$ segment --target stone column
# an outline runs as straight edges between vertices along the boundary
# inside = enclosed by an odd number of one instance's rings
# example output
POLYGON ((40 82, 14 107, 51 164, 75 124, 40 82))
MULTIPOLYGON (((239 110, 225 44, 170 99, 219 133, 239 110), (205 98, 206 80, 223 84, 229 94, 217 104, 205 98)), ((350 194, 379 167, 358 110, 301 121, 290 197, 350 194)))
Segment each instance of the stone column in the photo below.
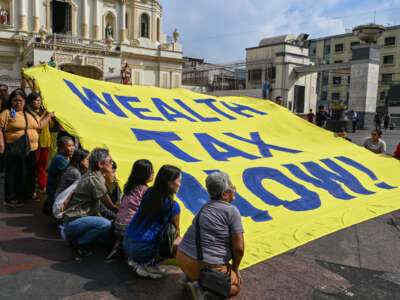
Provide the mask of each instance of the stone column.
POLYGON ((87 0, 82 0, 82 29, 81 27, 82 33, 81 32, 82 38, 87 39, 89 38, 89 26, 88 5, 87 0))
POLYGON ((93 12, 93 17, 94 21, 93 30, 93 39, 95 40, 99 40, 101 39, 100 30, 100 22, 99 9, 99 5, 98 0, 94 0, 93 5, 94 3, 93 12))
POLYGON ((137 16, 137 10, 135 2, 134 1, 132 10, 133 14, 132 18, 133 32, 133 39, 136 40, 138 39, 138 34, 140 26, 139 23, 137 16))
POLYGON ((39 20, 40 12, 40 1, 38 0, 34 0, 33 3, 33 11, 32 28, 32 32, 37 33, 38 33, 40 26, 40 22, 39 24, 40 18, 39 20))
POLYGON ((349 110, 353 110, 357 112, 360 120, 358 124, 358 128, 373 128, 373 122, 376 111, 377 95, 379 77, 380 59, 380 49, 378 46, 370 44, 362 44, 357 46, 353 46, 353 51, 351 63, 351 75, 349 101, 349 110))
POLYGON ((121 44, 125 44, 127 43, 127 39, 126 20, 126 0, 121 0, 120 7, 120 42, 121 44))
POLYGON ((20 0, 20 5, 19 22, 19 31, 27 31, 27 7, 28 3, 26 2, 29 0, 20 0))
POLYGON ((151 39, 154 43, 155 42, 157 41, 156 34, 156 22, 155 13, 154 9, 152 9, 151 16, 151 29, 150 31, 151 39))
POLYGON ((78 35, 77 34, 77 6, 73 5, 71 5, 71 34, 74 36, 78 35))

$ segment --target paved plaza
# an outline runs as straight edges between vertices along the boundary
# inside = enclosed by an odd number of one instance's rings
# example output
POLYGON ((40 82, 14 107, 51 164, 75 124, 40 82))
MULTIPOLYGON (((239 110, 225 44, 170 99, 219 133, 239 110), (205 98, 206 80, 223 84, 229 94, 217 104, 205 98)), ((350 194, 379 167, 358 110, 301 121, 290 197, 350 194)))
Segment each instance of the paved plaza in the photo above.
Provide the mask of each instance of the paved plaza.
MULTIPOLYGON (((0 205, 0 299, 5 300, 44 299, 84 300, 97 299, 186 299, 182 282, 182 274, 176 266, 168 266, 171 274, 166 278, 158 281, 154 281, 138 278, 123 261, 104 263, 106 250, 96 251, 95 256, 82 260, 77 260, 75 252, 60 238, 56 223, 42 214, 40 204, 30 203, 23 208, 9 210, 0 205)), ((379 299, 400 299, 400 210, 345 229, 253 266, 243 271, 244 287, 240 295, 236 299, 379 299)), ((400 139, 400 130, 385 132, 383 138, 388 143, 388 152, 392 153, 400 139)), ((349 136, 354 142, 359 143, 369 135, 369 131, 360 131, 349 136)))

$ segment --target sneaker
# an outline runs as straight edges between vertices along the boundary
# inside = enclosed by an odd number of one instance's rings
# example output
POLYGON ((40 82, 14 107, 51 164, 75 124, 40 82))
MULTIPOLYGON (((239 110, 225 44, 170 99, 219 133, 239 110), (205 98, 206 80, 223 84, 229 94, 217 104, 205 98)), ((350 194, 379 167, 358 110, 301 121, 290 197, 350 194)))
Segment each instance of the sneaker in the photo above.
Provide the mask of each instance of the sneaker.
POLYGON ((3 204, 3 206, 11 208, 14 208, 15 206, 15 204, 13 203, 4 201, 3 204))
POLYGON ((160 279, 164 277, 165 277, 165 273, 161 272, 157 267, 147 266, 137 266, 136 271, 137 274, 142 277, 149 277, 152 279, 160 279))
POLYGON ((12 204, 14 204, 14 207, 23 207, 24 205, 24 203, 19 201, 16 201, 12 204))
POLYGON ((130 267, 133 267, 131 268, 135 271, 137 269, 138 265, 134 260, 130 259, 128 259, 128 262, 127 262, 130 267))
POLYGON ((84 246, 78 246, 78 254, 82 257, 87 257, 93 255, 93 252, 88 249, 84 246))

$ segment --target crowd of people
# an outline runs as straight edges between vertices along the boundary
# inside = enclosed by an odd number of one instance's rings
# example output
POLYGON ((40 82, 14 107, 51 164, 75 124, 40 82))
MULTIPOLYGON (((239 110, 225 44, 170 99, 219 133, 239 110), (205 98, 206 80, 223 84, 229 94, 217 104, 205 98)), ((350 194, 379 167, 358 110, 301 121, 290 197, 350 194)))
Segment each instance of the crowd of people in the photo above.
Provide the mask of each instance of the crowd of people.
POLYGON ((22 89, 15 89, 9 96, 7 86, 0 85, 0 94, 2 110, 0 114, 0 141, 1 167, 5 177, 5 189, 4 206, 9 209, 24 206, 27 202, 44 200, 43 213, 54 219, 55 225, 59 225, 61 236, 75 247, 80 258, 89 256, 103 244, 110 248, 106 260, 126 258, 127 263, 138 276, 158 279, 167 276, 166 271, 159 264, 169 258, 176 258, 187 279, 185 286, 192 299, 199 299, 206 293, 213 293, 227 297, 238 294, 242 286, 242 279, 239 269, 244 252, 243 228, 239 211, 231 202, 235 199, 235 189, 227 173, 215 172, 206 177, 206 185, 210 199, 194 218, 193 223, 183 237, 180 231, 180 204, 173 200, 181 185, 182 176, 180 168, 170 165, 162 166, 155 177, 152 162, 146 159, 141 159, 134 162, 128 179, 121 192, 116 176, 117 165, 107 149, 96 148, 90 152, 82 149, 66 131, 61 130, 54 117, 56 113, 46 111, 42 105, 40 95, 32 93, 27 96, 22 89), (205 271, 212 270, 226 279, 229 284, 215 287, 215 273, 205 271), (54 208, 58 205, 61 213, 55 215, 54 208), (50 155, 55 142, 57 151, 50 155))
MULTIPOLYGON (((27 96, 22 89, 15 89, 9 96, 7 86, 0 85, 1 106, 0 121, 0 167, 5 179, 5 189, 4 206, 10 209, 22 206, 28 201, 38 201, 44 198, 43 213, 57 220, 62 238, 75 245, 80 257, 90 256, 100 244, 108 245, 109 250, 106 260, 126 258, 127 263, 138 276, 159 279, 168 275, 159 263, 170 258, 176 258, 178 264, 187 277, 185 286, 193 299, 199 299, 207 292, 221 293, 226 297, 238 294, 242 286, 242 279, 239 269, 244 252, 243 228, 239 211, 231 202, 235 200, 236 189, 227 173, 215 172, 207 176, 206 185, 210 198, 195 216, 191 225, 182 237, 180 230, 180 204, 173 199, 180 189, 182 177, 181 170, 173 165, 163 165, 155 176, 152 161, 141 159, 134 162, 127 182, 121 185, 116 178, 117 164, 107 149, 95 148, 90 152, 82 148, 55 120, 55 113, 46 111, 43 107, 40 95, 32 93, 27 96), (212 290, 212 286, 221 281, 230 283, 212 290), (217 276, 224 276, 225 280, 216 280, 217 276), (57 150, 51 155, 54 144, 57 150), (55 214, 55 206, 59 208, 55 214)), ((381 130, 374 130, 363 146, 375 153, 386 153, 386 144, 381 138, 381 130)), ((349 140, 344 128, 338 135, 349 140)), ((394 155, 400 160, 400 143, 394 155)))

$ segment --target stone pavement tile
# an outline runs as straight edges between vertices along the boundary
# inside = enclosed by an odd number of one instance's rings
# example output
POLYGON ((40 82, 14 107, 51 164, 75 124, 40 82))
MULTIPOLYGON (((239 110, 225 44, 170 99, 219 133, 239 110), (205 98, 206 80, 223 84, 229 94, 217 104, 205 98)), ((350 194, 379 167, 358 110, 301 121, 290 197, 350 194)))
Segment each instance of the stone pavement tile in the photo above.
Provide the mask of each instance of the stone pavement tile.
POLYGON ((40 266, 45 266, 64 261, 74 259, 74 253, 60 237, 57 225, 51 218, 44 216, 41 212, 41 206, 36 203, 30 202, 25 207, 12 209, 7 209, 0 203, 0 239, 1 243, 0 252, 0 274, 8 274, 26 269, 29 264, 31 267, 40 266))
POLYGON ((396 273, 400 273, 400 257, 399 253, 400 245, 400 233, 397 228, 391 225, 387 224, 386 219, 378 218, 356 225, 359 241, 361 267, 373 270, 377 270, 396 273))
POLYGON ((298 247, 294 254, 297 256, 301 256, 334 263, 358 267, 360 266, 358 245, 357 241, 356 228, 354 227, 347 228, 316 240, 302 246, 298 247))
MULTIPOLYGON (((387 300, 400 299, 400 287, 399 283, 392 280, 396 274, 391 274, 388 276, 384 272, 338 265, 325 262, 319 262, 323 267, 345 278, 351 283, 351 287, 337 293, 335 295, 332 299, 344 299, 348 300, 352 299, 371 300, 387 300)), ((322 300, 329 299, 317 293, 314 293, 314 300, 322 300)), ((398 273, 396 277, 398 279, 398 273)))
POLYGON ((351 286, 349 282, 340 276, 327 270, 311 259, 294 255, 284 254, 251 267, 243 271, 244 287, 239 299, 312 299, 314 289, 330 293, 338 293, 351 286))

